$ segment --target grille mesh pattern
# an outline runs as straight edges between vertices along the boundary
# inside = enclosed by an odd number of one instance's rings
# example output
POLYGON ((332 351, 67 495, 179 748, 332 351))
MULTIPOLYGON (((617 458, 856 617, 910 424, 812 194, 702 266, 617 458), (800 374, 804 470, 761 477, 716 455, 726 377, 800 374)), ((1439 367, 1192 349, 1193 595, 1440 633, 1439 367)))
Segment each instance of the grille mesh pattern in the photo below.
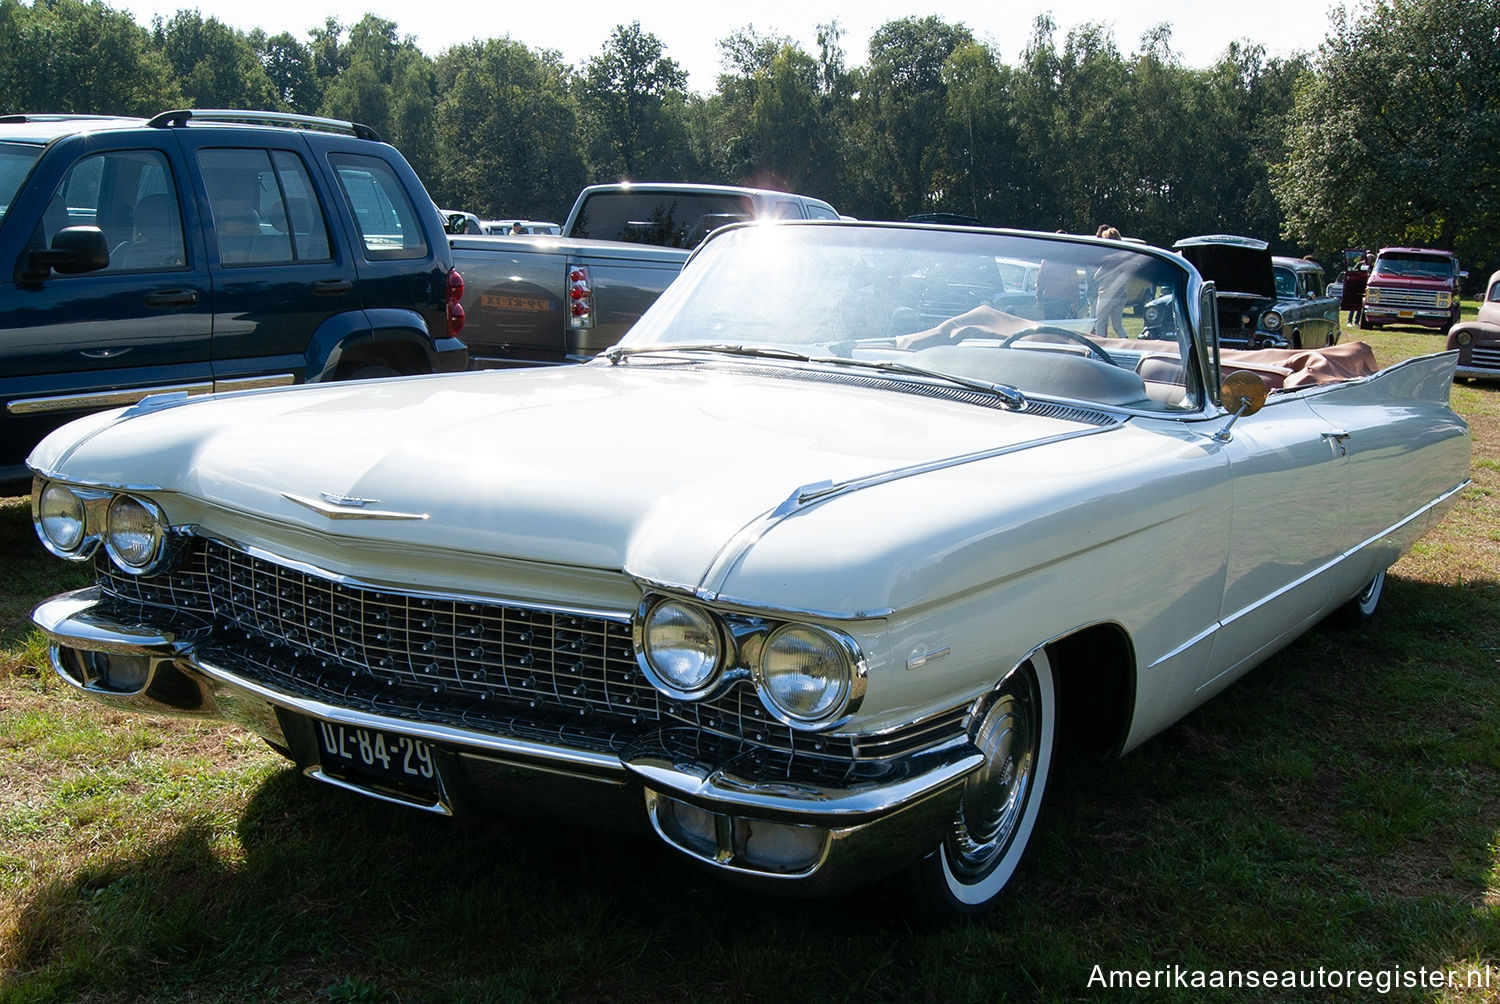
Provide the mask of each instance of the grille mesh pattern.
POLYGON ((816 760, 889 759, 953 737, 962 731, 963 708, 877 737, 832 737, 791 730, 768 715, 750 685, 742 682, 711 702, 676 702, 652 688, 636 664, 628 621, 499 603, 414 595, 349 584, 262 559, 216 541, 194 538, 171 573, 146 579, 123 575, 102 558, 96 567, 105 592, 129 603, 166 611, 208 631, 200 647, 222 666, 271 686, 346 707, 511 736, 617 752, 639 737, 680 724, 771 752, 816 760))

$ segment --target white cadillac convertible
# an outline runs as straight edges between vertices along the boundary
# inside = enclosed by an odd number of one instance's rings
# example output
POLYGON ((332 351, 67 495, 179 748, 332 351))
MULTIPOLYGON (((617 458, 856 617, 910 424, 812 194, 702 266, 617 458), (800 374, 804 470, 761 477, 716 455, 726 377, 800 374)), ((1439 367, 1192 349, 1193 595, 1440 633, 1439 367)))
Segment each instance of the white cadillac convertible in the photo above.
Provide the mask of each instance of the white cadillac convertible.
POLYGON ((59 674, 76 688, 119 707, 222 718, 255 731, 314 780, 430 811, 559 809, 588 824, 613 805, 681 853, 730 878, 787 892, 827 893, 905 871, 918 909, 930 919, 982 913, 1012 880, 1033 836, 1056 751, 1069 742, 1116 754, 1131 750, 1326 618, 1359 624, 1375 612, 1388 567, 1446 511, 1467 482, 1469 430, 1447 405, 1455 353, 1416 358, 1377 372, 1367 345, 1233 353, 1218 346, 1214 289, 1169 251, 1087 238, 909 225, 781 223, 720 230, 620 345, 586 365, 156 399, 67 425, 33 452, 35 527, 54 554, 94 564, 96 586, 47 600, 34 612, 59 674), (1148 288, 1147 306, 1126 316, 1115 290, 1148 288), (1008 289, 1015 261, 1035 263, 1035 284, 1008 289))

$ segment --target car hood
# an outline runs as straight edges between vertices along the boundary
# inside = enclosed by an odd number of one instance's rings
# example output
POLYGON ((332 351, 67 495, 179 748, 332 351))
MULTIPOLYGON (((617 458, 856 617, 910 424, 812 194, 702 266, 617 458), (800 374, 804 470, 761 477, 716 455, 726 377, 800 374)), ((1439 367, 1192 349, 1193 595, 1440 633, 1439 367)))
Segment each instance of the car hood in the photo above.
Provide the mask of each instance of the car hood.
POLYGON ((1062 418, 1029 415, 915 395, 797 379, 747 376, 741 367, 698 367, 639 363, 368 381, 229 395, 95 416, 55 432, 32 453, 31 466, 76 482, 138 487, 156 493, 174 522, 173 493, 191 518, 224 509, 259 526, 296 528, 386 547, 441 550, 597 569, 623 570, 652 581, 696 586, 728 545, 804 486, 861 479, 981 452, 1007 449, 1093 427, 1062 418))
POLYGON ((1200 273, 1206 280, 1214 282, 1219 291, 1248 294, 1275 300, 1277 294, 1271 258, 1264 243, 1252 239, 1216 236, 1185 239, 1174 246, 1200 273))

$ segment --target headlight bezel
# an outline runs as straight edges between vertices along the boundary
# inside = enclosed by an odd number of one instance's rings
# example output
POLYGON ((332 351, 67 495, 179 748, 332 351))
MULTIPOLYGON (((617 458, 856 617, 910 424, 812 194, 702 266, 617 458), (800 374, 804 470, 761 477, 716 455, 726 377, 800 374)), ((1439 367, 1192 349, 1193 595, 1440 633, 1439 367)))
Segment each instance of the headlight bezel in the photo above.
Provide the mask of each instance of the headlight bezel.
POLYGON ((696 701, 705 699, 719 690, 733 657, 728 632, 720 618, 706 606, 677 597, 656 595, 644 598, 633 621, 633 642, 637 663, 653 687, 675 700, 696 701), (665 666, 666 656, 661 640, 653 638, 653 625, 665 611, 679 611, 687 620, 699 620, 702 633, 712 641, 712 664, 693 678, 676 676, 665 666))
POLYGON ((856 642, 844 633, 820 624, 792 621, 781 624, 769 632, 754 663, 752 670, 757 692, 767 711, 783 724, 798 730, 823 729, 841 720, 857 709, 864 695, 867 672, 866 662, 856 642), (838 659, 838 672, 832 699, 822 703, 812 711, 802 711, 790 706, 780 694, 767 662, 776 656, 778 643, 798 633, 813 635, 822 640, 838 659))
POLYGON ((34 481, 31 497, 31 506, 34 531, 45 549, 55 556, 69 561, 80 562, 90 560, 101 544, 104 513, 115 494, 109 490, 84 486, 48 478, 39 478, 34 481), (44 507, 48 494, 55 491, 67 493, 78 505, 82 519, 77 542, 69 546, 49 532, 44 507))
POLYGON ((1269 310, 1261 315, 1260 322, 1261 327, 1266 331, 1277 332, 1281 329, 1283 322, 1282 314, 1278 311, 1274 310, 1269 310))
POLYGON ((122 492, 112 497, 105 512, 101 536, 106 551, 117 569, 131 575, 147 575, 159 569, 168 556, 167 544, 169 525, 162 507, 150 499, 134 493, 122 492), (130 555, 117 539, 117 534, 124 537, 124 531, 117 531, 116 522, 126 518, 116 513, 129 505, 137 506, 146 514, 148 525, 138 561, 130 555))

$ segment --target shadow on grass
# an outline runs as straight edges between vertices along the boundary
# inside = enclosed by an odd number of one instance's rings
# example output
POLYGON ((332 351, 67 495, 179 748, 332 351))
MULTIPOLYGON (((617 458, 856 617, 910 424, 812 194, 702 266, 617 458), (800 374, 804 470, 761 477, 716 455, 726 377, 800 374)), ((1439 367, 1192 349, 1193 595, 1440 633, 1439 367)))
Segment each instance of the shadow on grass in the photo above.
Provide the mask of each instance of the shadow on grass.
MULTIPOLYGON (((895 883, 824 902, 771 898, 736 891, 695 870, 647 837, 489 817, 452 822, 368 801, 303 780, 290 767, 257 786, 231 830, 189 820, 145 849, 37 887, 20 913, 4 1000, 357 1000, 410 1002, 520 1000, 1068 1000, 1093 998, 1092 970, 1407 969, 1500 958, 1495 846, 1500 830, 1500 674, 1495 582, 1448 588, 1396 580, 1387 587, 1386 608, 1367 632, 1314 631, 1176 726, 1114 763, 1064 759, 1027 870, 991 918, 930 936, 912 933, 901 918, 895 883)), ((1145 998, 1197 1000, 1198 990, 1156 990, 1145 998)), ((1326 989, 1276 994, 1281 1000, 1339 997, 1326 989)))

